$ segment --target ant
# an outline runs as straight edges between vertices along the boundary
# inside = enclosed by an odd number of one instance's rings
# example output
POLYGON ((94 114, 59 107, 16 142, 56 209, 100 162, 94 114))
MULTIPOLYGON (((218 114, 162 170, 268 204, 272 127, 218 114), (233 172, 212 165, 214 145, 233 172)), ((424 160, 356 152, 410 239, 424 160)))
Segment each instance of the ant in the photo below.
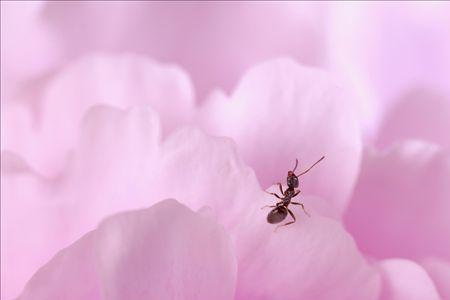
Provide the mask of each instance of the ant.
POLYGON ((281 201, 272 206, 267 205, 261 208, 269 207, 274 208, 267 214, 267 222, 271 224, 275 224, 279 223, 285 219, 289 213, 293 219, 293 221, 288 222, 282 225, 278 225, 275 230, 280 227, 292 224, 296 222, 295 216, 289 208, 288 209, 289 204, 300 205, 307 216, 310 216, 302 203, 291 201, 291 199, 297 196, 301 191, 294 189, 299 187, 299 182, 298 177, 304 175, 325 158, 325 156, 323 156, 306 170, 297 175, 294 173, 298 165, 298 159, 296 159, 295 167, 292 171, 288 171, 287 180, 287 185, 288 187, 284 192, 281 183, 277 183, 278 186, 283 197, 281 197, 275 193, 268 193, 274 196, 281 200, 281 201))

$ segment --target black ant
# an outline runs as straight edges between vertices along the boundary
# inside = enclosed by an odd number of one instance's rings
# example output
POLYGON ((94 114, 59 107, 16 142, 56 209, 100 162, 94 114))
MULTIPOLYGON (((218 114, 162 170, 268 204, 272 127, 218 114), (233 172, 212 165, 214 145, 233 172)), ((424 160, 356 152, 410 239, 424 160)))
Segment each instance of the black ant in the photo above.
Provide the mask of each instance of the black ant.
POLYGON ((295 171, 298 165, 298 159, 296 159, 295 167, 292 171, 288 171, 287 182, 288 187, 284 192, 281 183, 277 183, 278 186, 283 197, 281 197, 275 193, 268 193, 275 196, 282 201, 279 202, 275 204, 277 205, 265 206, 261 208, 269 207, 273 208, 267 216, 267 222, 271 224, 275 224, 279 223, 285 219, 289 213, 293 219, 293 221, 288 222, 282 225, 278 225, 275 230, 282 226, 290 225, 296 222, 295 216, 289 208, 288 209, 289 204, 300 205, 307 216, 311 216, 309 214, 305 209, 303 203, 295 202, 290 200, 296 196, 302 191, 294 189, 299 187, 299 182, 298 177, 304 175, 325 158, 325 156, 323 156, 310 167, 306 170, 302 172, 298 175, 295 175, 295 171))

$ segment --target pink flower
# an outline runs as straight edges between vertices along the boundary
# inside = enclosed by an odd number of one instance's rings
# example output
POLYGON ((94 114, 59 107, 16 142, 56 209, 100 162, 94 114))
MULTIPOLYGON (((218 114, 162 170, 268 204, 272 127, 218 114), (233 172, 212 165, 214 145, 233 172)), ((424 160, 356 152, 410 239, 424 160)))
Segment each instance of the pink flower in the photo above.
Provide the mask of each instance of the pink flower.
MULTIPOLYGON (((272 197, 262 192, 252 170, 245 166, 236 155, 233 146, 228 139, 208 137, 196 130, 184 129, 171 134, 163 143, 159 142, 158 123, 152 113, 145 109, 134 109, 126 113, 109 108, 92 109, 85 120, 83 136, 65 180, 51 183, 40 182, 52 190, 45 198, 59 200, 54 212, 64 217, 67 225, 63 228, 52 226, 55 231, 33 229, 57 249, 68 242, 54 239, 60 231, 60 237, 70 240, 95 227, 97 217, 132 207, 142 207, 171 196, 196 209, 206 205, 230 234, 234 242, 232 248, 225 231, 211 221, 208 225, 222 232, 224 238, 215 251, 210 239, 211 233, 192 244, 178 239, 185 232, 185 239, 196 238, 189 232, 201 230, 192 228, 199 216, 175 202, 165 202, 148 209, 127 213, 128 217, 111 217, 113 225, 102 225, 92 235, 83 238, 56 257, 35 276, 26 287, 21 298, 51 297, 58 298, 75 289, 74 298, 87 297, 96 291, 108 298, 160 298, 169 289, 189 300, 193 294, 201 298, 232 297, 235 293, 238 299, 269 297, 296 298, 301 295, 308 297, 337 297, 344 295, 373 298, 378 291, 379 280, 376 272, 371 269, 357 249, 352 239, 337 221, 330 217, 321 216, 321 205, 315 213, 314 207, 320 200, 305 200, 313 216, 307 220, 297 212, 299 223, 290 229, 274 233, 273 227, 265 222, 266 212, 259 207, 273 202, 272 197), (216 273, 218 282, 230 277, 229 285, 224 284, 222 291, 209 284, 203 293, 196 288, 206 284, 197 272, 203 267, 207 269, 223 268, 223 273, 216 273), (46 287, 39 282, 48 282, 61 272, 71 274, 74 267, 74 276, 66 278, 67 287, 55 289, 50 282, 46 287), (151 282, 152 276, 162 276, 147 257, 153 257, 167 273, 167 281, 151 282), (307 275, 312 282, 280 292, 286 281, 294 281, 307 275), (196 261, 188 255, 184 258, 178 251, 195 254, 199 257, 210 257, 212 252, 224 253, 224 257, 211 257, 211 265, 206 261, 196 261), (103 255, 89 259, 91 252, 97 253, 97 246, 105 250, 105 269, 95 269, 103 260, 103 255), (277 257, 279 246, 288 244, 292 255, 277 257), (158 251, 169 252, 166 262, 152 252, 158 251), (319 283, 323 280, 330 282, 330 290, 323 290, 319 283), (341 251, 347 253, 337 265, 334 258, 341 251), (80 282, 78 273, 94 274, 80 282), (143 221, 133 225, 136 215, 142 215, 143 221), (184 221, 178 214, 190 214, 191 218, 184 221), (294 264, 298 267, 286 272, 285 268, 294 264), (361 286, 361 290, 353 291, 354 284, 361 286), (148 262, 148 267, 142 267, 141 261, 148 262), (81 266, 78 259, 87 257, 81 266), (185 277, 193 277, 190 285, 185 277), (228 254, 224 248, 235 250, 228 254), (236 274, 234 258, 239 269, 236 274), (138 277, 142 284, 131 279, 138 277), (111 244, 103 246, 103 240, 111 244), (260 268, 267 272, 264 277, 260 268), (181 261, 189 265, 180 266, 181 261), (344 272, 348 278, 342 280, 344 272), (178 226, 185 228, 181 233, 178 226)), ((44 223, 38 212, 49 213, 49 208, 43 209, 38 206, 27 208, 34 211, 36 223, 44 223)), ((9 245, 22 242, 20 237, 12 236, 9 245)), ((10 175, 10 187, 22 174, 10 175)), ((29 217, 21 224, 35 227, 29 217)), ((42 251, 51 253, 48 249, 36 248, 35 256, 42 251)), ((26 260, 20 256, 21 263, 28 265, 34 261, 26 260)), ((45 218, 52 224, 52 218, 45 218)), ((212 229, 202 228, 208 232, 212 229)))
POLYGON ((449 76, 450 25, 447 16, 450 10, 448 3, 291 3, 243 2, 221 3, 98 2, 84 2, 62 3, 48 1, 31 5, 27 3, 9 3, 3 5, 2 25, 4 29, 2 55, 3 61, 8 61, 8 74, 1 79, 13 78, 23 84, 25 79, 44 77, 50 71, 84 55, 99 51, 111 53, 141 53, 162 61, 175 62, 190 72, 201 102, 214 87, 223 87, 228 93, 235 86, 242 73, 254 64, 282 55, 287 55, 306 65, 319 66, 331 71, 351 86, 353 92, 358 95, 351 104, 358 112, 359 120, 364 126, 364 134, 373 139, 386 112, 397 107, 398 102, 419 89, 440 97, 448 98, 450 94, 446 80, 449 76), (34 46, 30 50, 30 38, 34 46))
MULTIPOLYGON (((235 136, 239 152, 250 153, 253 141, 245 140, 246 130, 252 130, 251 125, 267 128, 259 136, 265 146, 264 157, 248 161, 257 168, 284 149, 269 140, 270 134, 277 128, 284 128, 286 136, 299 134, 299 140, 288 140, 286 156, 305 156, 310 161, 325 152, 327 159, 305 178, 304 193, 320 195, 323 199, 306 196, 302 198, 313 217, 308 218, 296 209, 297 223, 275 233, 265 220, 266 212, 258 208, 274 202, 273 197, 263 193, 254 172, 241 161, 232 142, 226 139, 209 137, 197 130, 185 128, 164 135, 155 112, 146 108, 135 108, 126 112, 108 107, 95 107, 88 110, 85 117, 82 108, 68 125, 81 122, 81 137, 67 140, 66 148, 73 149, 56 177, 44 177, 13 154, 3 153, 2 163, 5 180, 2 198, 10 199, 2 211, 2 237, 7 247, 2 265, 7 277, 14 279, 8 287, 17 291, 33 271, 50 260, 29 282, 22 293, 21 298, 117 298, 162 297, 160 293, 172 299, 166 288, 189 300, 194 295, 207 298, 265 299, 332 298, 375 299, 382 293, 388 296, 405 293, 411 284, 424 286, 418 293, 438 294, 434 283, 419 265, 407 261, 392 265, 387 262, 379 268, 367 262, 350 236, 340 224, 340 213, 346 206, 345 197, 334 196, 330 191, 350 191, 356 177, 360 144, 352 114, 342 109, 345 98, 326 74, 299 66, 288 60, 279 60, 256 67, 243 78, 227 108, 215 110, 225 96, 216 94, 195 112, 196 118, 211 131, 227 129, 219 123, 233 110, 244 119, 230 128, 229 135, 242 134, 235 136), (251 112, 257 98, 268 106, 266 110, 287 118, 277 118, 263 125, 263 116, 251 112), (388 274, 405 272, 411 263, 418 272, 417 279, 396 284, 388 274), (202 289, 207 271, 219 268, 216 279, 208 277, 211 282, 227 278, 220 290, 212 284, 202 289), (290 117, 293 105, 308 107, 309 113, 299 120, 290 117), (195 213, 175 202, 163 202, 147 209, 142 209, 165 198, 174 198, 200 213, 195 213), (186 229, 177 236, 178 228, 196 228, 207 222, 204 235, 201 229, 195 237, 186 229), (104 216, 135 208, 140 210, 111 217, 96 229, 96 225, 104 216), (94 230, 51 259, 53 254, 92 229, 94 230), (342 173, 338 180, 328 178, 324 168, 342 173), (216 242, 211 241, 208 227, 221 232, 216 242), (203 265, 187 254, 192 252, 209 260, 203 265), (67 276, 64 286, 51 282, 62 275, 67 276), (300 145, 302 141, 319 141, 304 150, 300 145), (333 139, 321 139, 320 131, 333 133, 333 139), (169 281, 152 281, 153 274, 160 274, 169 281), (199 239, 188 250, 186 238, 199 239), (321 115, 330 123, 320 123, 315 119, 321 115), (269 95, 283 101, 278 103, 263 95, 269 95), (34 235, 23 239, 30 230, 34 235), (345 155, 352 148, 355 155, 345 155), (169 222, 179 214, 176 223, 169 222), (153 269, 154 262, 158 262, 158 269, 153 269)), ((75 97, 84 90, 84 66, 73 77, 64 72, 54 80, 63 87, 54 90, 75 97), (69 86, 64 84, 64 78, 72 78, 69 86)), ((92 95, 111 78, 98 75, 88 83, 94 83, 90 89, 92 95)), ((165 97, 166 85, 158 85, 150 101, 162 101, 165 97)), ((140 76, 146 76, 153 65, 148 66, 128 83, 141 82, 140 76)), ((159 109, 162 121, 176 111, 159 109)), ((127 81, 120 90, 141 95, 137 90, 127 87, 127 81)), ((168 82, 177 82, 178 72, 173 72, 168 82)), ((97 59, 88 60, 87 70, 97 63, 97 59)), ((279 175, 273 176, 273 181, 285 177, 280 167, 279 175)), ((165 73, 164 68, 154 74, 159 78, 165 73)), ((69 106, 60 105, 59 112, 67 108, 74 112, 69 106)), ((54 94, 55 99, 65 99, 54 94)), ((76 136, 77 126, 72 131, 76 136)))
POLYGON ((174 200, 165 200, 150 208, 122 213, 106 219, 97 229, 88 233, 76 242, 56 255, 46 266, 38 271, 30 281, 19 299, 158 299, 164 298, 172 299, 181 297, 187 299, 229 299, 233 297, 236 278, 236 262, 230 237, 217 223, 190 210, 174 200))
POLYGON ((450 94, 445 80, 448 76, 448 4, 398 4, 222 3, 40 3, 31 5, 2 2, 2 189, 1 231, 2 298, 35 299, 434 299, 450 299, 450 188, 450 160, 448 130, 450 123, 450 94), (301 179, 299 201, 304 202, 311 218, 292 205, 297 222, 275 232, 261 207, 274 204, 278 199, 262 191, 280 192, 274 183, 282 181, 298 157, 303 170, 324 154, 327 158, 301 179), (320 66, 324 71, 294 62, 320 66), (288 54, 287 58, 260 60, 288 54), (80 35, 79 26, 91 29, 80 35), (153 59, 176 62, 167 65, 153 59), (35 48, 23 45, 31 41, 35 48))

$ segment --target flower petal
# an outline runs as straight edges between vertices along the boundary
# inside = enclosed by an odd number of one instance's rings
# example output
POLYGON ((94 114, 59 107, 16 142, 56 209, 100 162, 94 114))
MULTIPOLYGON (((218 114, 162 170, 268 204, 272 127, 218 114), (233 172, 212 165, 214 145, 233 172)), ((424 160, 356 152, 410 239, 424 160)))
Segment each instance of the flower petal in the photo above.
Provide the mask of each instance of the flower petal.
POLYGON ((176 61, 192 74, 196 88, 202 98, 214 87, 219 86, 230 90, 242 72, 251 65, 281 54, 288 54, 305 63, 317 65, 323 60, 323 36, 327 3, 289 2, 272 3, 268 2, 184 2, 180 3, 141 1, 111 2, 69 2, 68 3, 48 2, 46 9, 46 18, 57 30, 66 47, 66 55, 72 57, 95 51, 119 52, 126 51, 144 54, 162 61, 176 61), (170 26, 166 26, 165 20, 171 20, 170 26), (75 16, 79 22, 70 22, 75 16), (80 26, 85 29, 80 35, 80 26))
POLYGON ((224 230, 214 222, 191 211, 174 200, 165 200, 148 209, 126 212, 108 218, 95 230, 62 251, 45 266, 38 271, 29 283, 20 299, 98 299, 101 290, 101 296, 110 299, 233 299, 237 268, 230 238, 224 230))
POLYGON ((345 222, 349 231, 355 238, 359 246, 364 252, 379 258, 400 257, 415 259, 420 259, 431 256, 450 258, 450 200, 450 156, 448 152, 426 143, 409 141, 398 145, 383 154, 372 151, 366 151, 358 184, 345 217, 345 222))
POLYGON ((432 279, 442 299, 450 299, 450 284, 449 286, 450 278, 450 262, 435 258, 426 258, 421 264, 425 269, 429 275, 432 279))
POLYGON ((35 299, 39 300, 44 299, 52 300, 60 299, 75 300, 80 299, 93 300, 102 299, 100 280, 96 266, 96 251, 95 246, 96 232, 89 232, 70 246, 60 251, 46 264, 38 270, 26 285, 18 300, 35 299))
POLYGON ((185 129, 172 133, 165 142, 160 142, 160 126, 156 114, 150 109, 144 107, 123 111, 109 107, 92 108, 83 121, 83 133, 79 144, 70 157, 70 161, 59 177, 47 178, 20 162, 15 156, 2 154, 2 182, 7 188, 2 189, 2 227, 7 255, 1 259, 7 261, 5 273, 13 294, 37 268, 49 260, 54 253, 93 228, 104 216, 124 210, 145 207, 165 197, 179 197, 181 201, 196 209, 209 204, 220 222, 228 228, 235 226, 252 211, 246 208, 253 200, 252 196, 262 194, 253 171, 240 161, 232 144, 228 139, 209 137, 197 130, 185 129), (24 241, 23 237, 32 231, 34 236, 24 241))
POLYGON ((381 271, 383 282, 383 289, 380 299, 385 300, 420 300, 422 299, 437 300, 441 299, 432 281, 424 269, 414 262, 402 259, 390 259, 388 260, 384 260, 379 263, 379 267, 381 271))
POLYGON ((266 187, 278 181, 284 181, 287 171, 293 169, 296 157, 300 162, 299 171, 304 170, 323 155, 327 158, 304 178, 304 193, 318 195, 330 201, 338 211, 343 211, 357 175, 361 148, 360 135, 352 109, 348 107, 343 91, 325 74, 317 70, 299 66, 291 60, 281 59, 256 66, 247 73, 229 99, 217 92, 203 107, 202 115, 205 129, 216 135, 230 136, 235 140, 244 159, 256 172, 261 183, 266 187), (335 174, 340 174, 337 181, 335 174))
POLYGON ((424 90, 414 90, 404 96, 386 115, 378 134, 377 144, 381 147, 386 147, 400 140, 409 139, 420 139, 434 143, 450 149, 450 139, 448 130, 450 127, 450 99, 441 94, 424 90))
MULTIPOLYGON (((242 223, 236 233, 236 242, 239 265, 237 295, 238 299, 377 299, 380 286, 380 281, 377 272, 369 266, 357 248, 352 238, 336 220, 322 216, 316 208, 323 206, 319 199, 304 198, 297 200, 304 203, 311 217, 307 217, 298 206, 293 205, 289 206, 297 219, 296 223, 274 230, 276 225, 268 224, 266 220, 266 215, 270 209, 262 210, 253 207, 253 217, 242 223)), ((260 198, 261 206, 264 202, 273 201, 271 196, 260 198)), ((290 221, 292 217, 288 215, 286 220, 280 224, 290 221)))
POLYGON ((450 92, 447 80, 450 76, 450 22, 448 17, 450 6, 447 2, 412 2, 408 3, 392 2, 375 2, 343 3, 339 2, 334 4, 330 12, 329 52, 331 65, 341 74, 348 77, 357 88, 362 85, 372 93, 375 101, 380 103, 380 112, 382 113, 398 101, 405 93, 418 88, 441 92, 448 96, 450 92))
POLYGON ((79 136, 79 131, 81 120, 86 112, 93 106, 102 104, 120 108, 127 108, 138 105, 149 105, 160 114, 165 132, 169 132, 178 125, 188 122, 193 109, 194 101, 193 90, 188 76, 177 67, 158 64, 144 57, 131 55, 93 55, 82 58, 69 65, 51 79, 45 86, 42 96, 41 108, 37 115, 31 107, 27 107, 33 113, 28 131, 33 133, 32 138, 25 140, 15 134, 15 127, 10 126, 10 132, 7 149, 23 154, 33 167, 48 175, 58 174, 68 156, 68 152, 75 144, 79 136))
POLYGON ((93 222, 101 215, 109 214, 121 209, 139 207, 162 198, 176 198, 196 210, 207 204, 217 213, 222 223, 228 227, 239 222, 238 218, 246 212, 246 205, 251 202, 253 195, 262 193, 253 171, 242 163, 236 153, 234 145, 229 139, 211 137, 194 128, 185 128, 175 131, 162 142, 160 140, 160 131, 157 117, 149 109, 137 108, 125 112, 105 107, 98 107, 91 110, 85 120, 83 134, 79 149, 74 155, 73 174, 75 186, 84 186, 83 190, 76 192, 78 198, 89 199, 86 204, 93 213, 93 222), (131 196, 133 201, 128 201, 131 196))
POLYGON ((67 234, 67 225, 74 221, 70 208, 70 203, 59 201, 58 195, 54 196, 57 179, 53 180, 44 177, 30 168, 20 157, 12 153, 2 152, 1 157, 2 176, 1 185, 1 263, 2 299, 10 299, 19 293, 27 279, 29 279, 35 270, 49 260, 54 253, 73 240, 73 236, 67 234))
POLYGON ((8 83, 8 88, 17 88, 16 84, 22 83, 26 80, 37 76, 41 76, 56 66, 57 63, 61 63, 62 50, 54 31, 44 18, 43 13, 45 5, 44 1, 21 2, 9 1, 1 1, 1 22, 2 32, 1 55, 2 64, 1 68, 2 72, 2 92, 3 94, 4 83, 8 83))
MULTIPOLYGON (((266 297, 271 296, 274 290, 283 290, 286 282, 295 282, 312 272, 311 279, 296 290, 288 289, 277 294, 283 299, 297 298, 301 295, 339 296, 374 298, 378 291, 378 281, 376 273, 367 264, 357 250, 352 240, 335 220, 320 216, 324 213, 331 216, 335 210, 326 208, 326 204, 317 199, 304 201, 308 209, 315 208, 311 222, 285 229, 292 233, 272 236, 273 226, 266 223, 266 212, 259 209, 262 205, 273 203, 274 198, 263 193, 252 170, 241 162, 232 143, 227 139, 209 137, 197 130, 188 128, 176 131, 161 143, 158 119, 150 109, 137 108, 126 111, 105 107, 98 107, 91 110, 84 120, 82 139, 62 177, 54 181, 40 183, 50 191, 42 196, 45 201, 54 203, 55 211, 48 211, 37 197, 35 206, 21 206, 24 212, 44 211, 48 214, 45 220, 51 224, 64 224, 63 228, 55 226, 51 227, 59 232, 43 229, 41 234, 49 241, 49 246, 36 249, 41 259, 52 254, 56 246, 62 247, 93 227, 104 216, 121 210, 146 206, 159 200, 155 197, 179 197, 182 202, 196 209, 206 204, 210 206, 219 223, 229 229, 239 248, 239 262, 243 263, 239 295, 259 295, 256 286, 268 286, 261 291, 266 297), (278 253, 276 249, 280 244, 286 244, 289 240, 294 253, 302 253, 303 264, 281 277, 282 267, 297 263, 298 256, 286 256, 280 264, 270 258, 278 253), (342 248, 347 254, 337 266, 334 259, 342 248), (334 282, 327 291, 321 292, 324 278, 334 282), (268 272, 263 276, 251 268, 267 268, 268 272), (312 240, 316 248, 312 252, 308 245, 312 240), (353 291, 353 285, 362 286, 358 292, 353 291), (337 281, 345 275, 349 278, 345 281, 337 281), (311 271, 316 264, 320 266, 317 270, 311 271), (273 288, 269 283, 274 282, 273 288)), ((121 289, 120 281, 122 277, 115 275, 104 282, 116 282, 107 289, 112 294, 124 295, 131 291, 121 289)), ((19 236, 25 235, 33 224, 26 217, 17 223, 19 236)), ((34 259, 35 254, 30 255, 29 248, 15 248, 17 256, 28 253, 27 261, 34 259)), ((123 258, 119 252, 120 266, 135 265, 132 256, 123 258)), ((20 169, 20 163, 10 164, 9 170, 20 169)), ((6 199, 10 202, 20 203, 13 194, 6 199)), ((14 216, 17 212, 9 210, 8 214, 14 216)), ((37 225, 32 230, 40 230, 37 225)))

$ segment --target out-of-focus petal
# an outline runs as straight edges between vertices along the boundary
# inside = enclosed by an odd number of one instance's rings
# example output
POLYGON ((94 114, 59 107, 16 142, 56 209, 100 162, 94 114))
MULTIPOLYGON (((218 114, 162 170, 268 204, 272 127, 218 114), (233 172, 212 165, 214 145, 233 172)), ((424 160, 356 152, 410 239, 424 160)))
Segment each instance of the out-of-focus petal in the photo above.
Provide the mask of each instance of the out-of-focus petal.
POLYGON ((419 265, 411 261, 402 259, 390 259, 381 261, 378 265, 382 275, 383 288, 380 300, 421 300, 425 299, 433 300, 437 300, 441 299, 437 291, 435 286, 425 270, 419 265))
POLYGON ((64 41, 67 56, 74 57, 92 51, 101 51, 116 52, 129 51, 144 54, 162 61, 175 61, 187 69, 192 76, 197 90, 201 98, 216 86, 229 90, 233 87, 243 71, 255 63, 281 55, 290 54, 303 63, 317 65, 323 60, 323 37, 327 3, 291 2, 176 2, 125 1, 105 2, 53 2, 48 3, 46 7, 46 20, 52 24, 64 41), (75 17, 78 22, 72 22, 75 17))
POLYGON ((353 197, 345 216, 345 222, 349 231, 355 238, 362 251, 379 258, 400 257, 419 259, 431 256, 450 258, 450 190, 450 154, 436 146, 420 142, 409 141, 398 145, 385 152, 379 153, 370 150, 366 151, 363 161, 360 177, 355 189, 353 197))
POLYGON ((31 115, 27 124, 26 130, 32 138, 24 139, 13 124, 8 123, 6 144, 4 148, 18 152, 25 156, 31 165, 47 175, 52 175, 57 173, 67 157, 69 149, 73 147, 78 137, 82 117, 91 106, 105 104, 120 108, 127 108, 134 105, 149 105, 160 114, 165 131, 169 132, 175 127, 188 121, 192 113, 194 102, 194 93, 188 76, 181 70, 174 66, 158 64, 148 59, 135 55, 123 55, 119 56, 103 55, 95 55, 85 57, 69 65, 47 82, 41 96, 40 109, 34 111, 32 103, 24 108, 27 113, 17 116, 9 113, 6 117, 13 120, 20 119, 22 123, 28 121, 24 117, 31 115))
POLYGON ((16 156, 2 154, 2 192, 2 244, 6 247, 2 257, 2 279, 8 277, 9 295, 14 295, 37 268, 49 260, 54 253, 94 227, 104 216, 126 209, 145 207, 164 197, 180 197, 180 201, 196 209, 209 204, 220 222, 228 228, 234 227, 252 211, 246 207, 253 202, 253 197, 262 194, 253 171, 240 161, 232 144, 228 139, 209 137, 195 129, 183 129, 172 134, 162 143, 160 139, 160 126, 157 116, 148 108, 135 108, 128 111, 123 111, 109 107, 97 107, 90 110, 83 122, 82 136, 67 165, 59 177, 46 178, 30 168, 16 156), (23 239, 31 230, 34 236, 23 239))
POLYGON ((233 299, 237 268, 231 240, 225 230, 214 222, 191 211, 174 200, 165 200, 150 208, 122 213, 108 218, 94 231, 89 233, 69 247, 61 251, 47 264, 37 272, 27 285, 20 299, 97 299, 101 296, 110 299, 233 299))
POLYGON ((450 262, 435 258, 426 258, 421 264, 425 269, 429 275, 432 279, 441 297, 446 300, 450 298, 450 284, 449 286, 450 278, 450 262))
POLYGON ((450 149, 450 135, 449 131, 450 125, 450 93, 448 97, 444 95, 424 90, 413 90, 405 95, 386 115, 382 123, 377 139, 377 143, 379 147, 386 147, 400 140, 407 139, 422 139, 446 147, 450 149))
POLYGON ((93 213, 93 223, 99 215, 112 213, 116 209, 130 208, 144 206, 151 201, 163 198, 175 198, 196 210, 207 204, 216 212, 222 223, 231 226, 235 225, 246 211, 246 205, 252 202, 252 197, 262 193, 253 171, 241 161, 236 152, 233 142, 226 138, 211 137, 194 128, 182 128, 174 132, 161 142, 157 117, 148 109, 136 108, 126 112, 106 107, 98 107, 91 110, 85 119, 83 133, 80 145, 73 157, 72 172, 74 190, 78 186, 83 186, 83 190, 76 192, 76 197, 90 199, 85 203, 93 213), (133 201, 128 201, 131 196, 133 201))
POLYGON ((2 299, 10 299, 19 293, 27 279, 29 279, 35 270, 50 258, 53 254, 71 241, 71 237, 66 235, 66 225, 72 221, 70 210, 66 208, 71 204, 59 200, 58 196, 52 197, 56 183, 59 179, 52 180, 44 177, 34 171, 18 156, 12 153, 2 152, 1 156, 2 160, 1 165, 2 169, 1 192, 1 269, 2 299))
POLYGON ((23 81, 37 76, 41 76, 56 66, 56 64, 61 62, 62 50, 53 30, 46 21, 42 14, 45 4, 43 1, 1 1, 1 38, 2 102, 3 102, 4 88, 13 89, 13 93, 18 91, 14 87, 14 85, 23 83, 23 81))
POLYGON ((450 4, 445 2, 416 2, 412 3, 392 2, 377 2, 343 3, 334 3, 330 9, 329 40, 327 47, 332 67, 338 72, 348 78, 359 89, 361 85, 372 94, 374 101, 380 102, 380 114, 391 106, 401 97, 412 89, 423 88, 436 92, 450 93, 448 82, 450 75, 450 21, 448 17, 450 10, 450 4))
POLYGON ((201 111, 205 129, 217 135, 230 136, 236 141, 240 152, 246 162, 255 170, 262 185, 266 187, 278 181, 284 182, 288 171, 294 168, 296 157, 300 162, 297 172, 304 170, 323 155, 327 158, 301 179, 301 189, 308 194, 316 194, 330 201, 338 211, 343 211, 357 176, 361 149, 360 133, 352 110, 348 105, 345 92, 324 73, 319 70, 303 67, 288 59, 279 59, 256 66, 247 73, 229 99, 218 91, 204 106, 201 111))
MULTIPOLYGON (((237 299, 281 299, 285 300, 294 299, 377 299, 380 286, 379 274, 368 264, 358 250, 354 241, 337 220, 322 216, 320 211, 315 207, 321 207, 320 199, 300 198, 296 201, 304 202, 305 206, 311 217, 307 217, 299 206, 291 205, 290 208, 296 217, 297 223, 279 228, 274 233, 275 225, 267 223, 266 216, 270 209, 261 210, 252 207, 253 217, 243 221, 241 225, 236 231, 236 240, 239 270, 238 274, 237 299)), ((259 200, 259 206, 276 202, 274 197, 267 195, 259 200)), ((285 221, 280 224, 290 221, 292 217, 288 215, 285 221)))
POLYGON ((102 299, 100 280, 96 264, 96 231, 91 231, 68 247, 61 250, 46 264, 40 268, 28 282, 18 299, 19 300, 31 299, 42 300, 46 299, 49 300, 58 299, 77 300, 81 299, 90 300, 95 300, 102 299))
MULTIPOLYGON (((317 292, 323 297, 336 295, 363 296, 370 299, 377 293, 377 277, 358 252, 352 240, 336 221, 321 214, 332 215, 318 199, 304 202, 314 216, 272 236, 274 227, 266 223, 266 211, 259 210, 262 205, 274 203, 275 198, 262 192, 252 170, 239 160, 234 145, 228 139, 209 137, 197 130, 186 128, 177 131, 161 142, 158 118, 150 109, 138 108, 126 111, 105 107, 91 109, 84 121, 82 138, 62 176, 51 180, 25 169, 19 159, 9 156, 8 163, 2 164, 7 180, 16 182, 22 191, 8 182, 6 202, 6 224, 8 253, 14 253, 15 260, 9 261, 9 265, 18 265, 20 257, 23 268, 22 279, 28 274, 49 259, 53 253, 95 226, 104 216, 118 211, 146 206, 157 201, 159 197, 179 197, 182 202, 195 209, 207 204, 212 208, 210 214, 228 229, 239 246, 239 260, 243 261, 241 295, 258 295, 254 279, 250 275, 259 275, 261 286, 268 285, 263 291, 266 296, 273 291, 268 284, 268 278, 286 270, 281 268, 296 263, 299 255, 303 257, 301 267, 285 275, 285 279, 294 282, 312 272, 314 276, 298 289, 305 295, 313 295, 317 292), (281 264, 269 259, 280 243, 292 243, 297 255, 287 256, 281 264), (343 276, 348 274, 348 281, 337 281, 331 284, 330 290, 321 294, 322 278, 327 278, 331 281, 343 276), (21 238, 29 232, 32 227, 36 237, 28 240, 25 246, 21 238), (327 259, 340 254, 346 252, 340 264, 327 259), (251 268, 271 268, 264 277, 251 268), (349 287, 355 284, 363 287, 356 293, 349 287), (308 246, 310 242, 318 247, 313 252, 308 246), (313 271, 317 263, 321 267, 313 271), (30 255, 29 249, 35 249, 30 255)), ((285 299, 299 296, 297 291, 287 289, 276 294, 285 299)), ((8 278, 17 275, 18 269, 6 268, 8 278)), ((283 282, 277 279, 274 286, 283 287, 283 282)), ((297 210, 293 209, 299 218, 304 218, 297 210)))

